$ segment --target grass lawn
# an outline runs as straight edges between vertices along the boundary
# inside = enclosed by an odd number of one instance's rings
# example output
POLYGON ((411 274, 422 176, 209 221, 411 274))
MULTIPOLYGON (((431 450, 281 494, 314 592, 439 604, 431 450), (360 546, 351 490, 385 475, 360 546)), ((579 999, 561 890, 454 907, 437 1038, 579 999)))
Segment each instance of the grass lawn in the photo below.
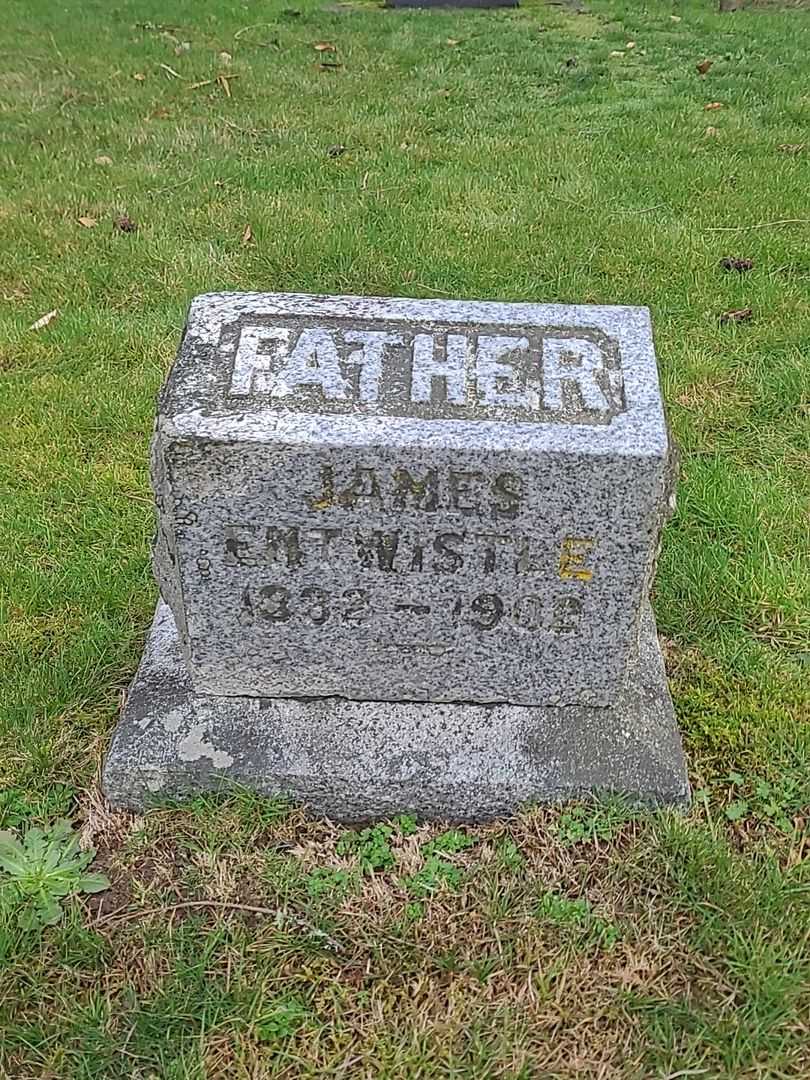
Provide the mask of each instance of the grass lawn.
POLYGON ((808 516, 810 485, 810 12, 794 6, 717 15, 715 0, 538 4, 501 12, 385 12, 368 3, 100 0, 5 0, 0 61, 0 828, 21 829, 69 816, 112 880, 112 890, 67 903, 64 921, 40 931, 21 928, 15 903, 0 901, 0 1078, 504 1077, 805 1077, 810 1075, 810 622, 808 516), (400 820, 355 834, 250 796, 157 811, 138 820, 104 810, 97 773, 123 690, 135 669, 156 596, 147 561, 152 521, 146 466, 154 397, 173 354, 191 295, 220 288, 642 304, 651 307, 670 418, 684 454, 678 513, 667 528, 654 601, 697 797, 689 816, 634 815, 613 804, 528 811, 512 821, 463 831, 400 820), (751 271, 723 270, 722 258, 753 259, 751 271), (720 313, 751 309, 751 318, 720 323, 720 313), (40 330, 29 327, 55 308, 59 315, 40 330))

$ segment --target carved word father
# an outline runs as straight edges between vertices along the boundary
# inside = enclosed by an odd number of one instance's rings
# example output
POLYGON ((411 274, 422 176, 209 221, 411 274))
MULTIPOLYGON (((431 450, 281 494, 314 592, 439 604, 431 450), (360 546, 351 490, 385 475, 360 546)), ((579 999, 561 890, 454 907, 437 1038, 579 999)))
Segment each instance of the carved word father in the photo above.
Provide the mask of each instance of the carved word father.
POLYGON ((398 402, 397 412, 419 411, 419 406, 478 407, 527 413, 586 413, 604 420, 622 409, 622 386, 618 355, 609 340, 588 332, 538 331, 491 332, 428 330, 413 333, 403 328, 343 328, 312 326, 301 329, 277 325, 243 325, 239 329, 229 387, 231 397, 265 396, 280 403, 314 391, 319 402, 373 405, 398 402))

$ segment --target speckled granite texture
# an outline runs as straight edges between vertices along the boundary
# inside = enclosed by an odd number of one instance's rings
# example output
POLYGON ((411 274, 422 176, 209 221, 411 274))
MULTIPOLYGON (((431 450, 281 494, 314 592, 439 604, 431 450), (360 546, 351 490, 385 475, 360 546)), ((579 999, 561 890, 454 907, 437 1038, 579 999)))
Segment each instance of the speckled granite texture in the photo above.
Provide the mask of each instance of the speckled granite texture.
POLYGON ((162 595, 173 611, 195 693, 235 696, 326 697, 374 700, 606 706, 619 702, 674 481, 647 309, 215 293, 194 300, 177 360, 161 398, 151 456, 159 520, 153 560, 162 595))
POLYGON ((229 698, 194 695, 180 650, 178 634, 168 607, 160 603, 140 669, 132 685, 104 769, 103 786, 113 806, 140 810, 163 798, 224 789, 230 784, 246 785, 268 795, 287 794, 317 812, 340 820, 361 821, 407 812, 426 818, 476 821, 511 812, 527 801, 554 801, 587 793, 620 793, 645 804, 687 805, 690 796, 682 749, 649 608, 643 615, 640 651, 630 663, 627 684, 612 708, 360 702, 339 699, 229 698))

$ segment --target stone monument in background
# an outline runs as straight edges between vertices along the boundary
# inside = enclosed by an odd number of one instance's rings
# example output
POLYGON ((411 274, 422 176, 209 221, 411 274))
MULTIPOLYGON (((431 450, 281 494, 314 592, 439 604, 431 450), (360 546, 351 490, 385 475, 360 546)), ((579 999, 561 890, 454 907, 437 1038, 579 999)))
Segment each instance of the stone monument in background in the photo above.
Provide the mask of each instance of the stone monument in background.
POLYGON ((152 474, 157 506, 154 566, 162 597, 105 766, 104 787, 113 805, 140 808, 157 799, 238 784, 300 800, 317 812, 351 821, 400 813, 473 820, 508 812, 524 802, 614 791, 648 803, 684 803, 689 799, 684 760, 648 599, 660 535, 674 495, 674 470, 647 309, 262 294, 211 294, 194 300, 177 358, 160 398, 152 450, 152 474))

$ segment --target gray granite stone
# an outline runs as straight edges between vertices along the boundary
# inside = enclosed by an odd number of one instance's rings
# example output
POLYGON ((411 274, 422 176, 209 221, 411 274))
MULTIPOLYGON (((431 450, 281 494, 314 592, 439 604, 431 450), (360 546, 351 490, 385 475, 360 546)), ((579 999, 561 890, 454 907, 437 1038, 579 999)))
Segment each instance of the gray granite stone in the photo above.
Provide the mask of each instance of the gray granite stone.
POLYGON ((647 309, 250 294, 212 294, 194 300, 180 350, 160 402, 151 458, 159 519, 153 560, 162 595, 172 609, 195 693, 237 696, 607 706, 620 700, 674 479, 647 309))
POLYGON ((690 799, 685 763, 650 610, 645 610, 639 649, 629 664, 627 683, 612 708, 423 703, 358 702, 335 698, 225 698, 194 694, 181 651, 178 634, 169 609, 160 603, 139 671, 131 688, 104 769, 103 786, 113 806, 141 810, 162 799, 227 788, 229 784, 246 785, 267 795, 287 794, 319 814, 353 822, 407 812, 430 818, 476 821, 511 812, 526 801, 554 801, 589 793, 621 793, 641 803, 686 805, 690 799))

